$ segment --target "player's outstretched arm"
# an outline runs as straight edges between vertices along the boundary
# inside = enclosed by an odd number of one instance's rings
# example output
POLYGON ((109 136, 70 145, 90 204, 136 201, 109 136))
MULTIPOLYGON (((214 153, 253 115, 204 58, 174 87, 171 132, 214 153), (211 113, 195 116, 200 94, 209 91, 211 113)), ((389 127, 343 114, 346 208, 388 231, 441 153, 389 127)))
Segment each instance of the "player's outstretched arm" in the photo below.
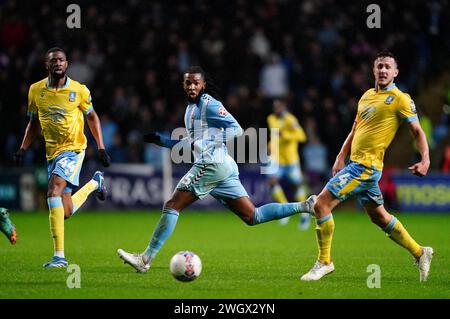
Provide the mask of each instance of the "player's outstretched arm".
POLYGON ((351 131, 344 142, 342 147, 336 158, 335 162, 332 168, 332 175, 334 176, 341 170, 345 167, 345 160, 348 155, 350 152, 355 130, 356 128, 356 118, 355 121, 352 127, 351 131))
POLYGON ((143 135, 143 141, 146 143, 151 143, 167 148, 171 148, 180 142, 188 139, 187 137, 181 140, 173 140, 168 137, 165 136, 160 133, 156 132, 149 132, 143 135))
POLYGON ((111 161, 109 156, 106 152, 104 144, 103 139, 101 128, 101 123, 99 118, 94 109, 87 115, 87 119, 88 125, 93 136, 96 141, 98 149, 100 160, 100 161, 104 167, 106 167, 110 166, 111 161))
POLYGON ((30 118, 30 119, 25 130, 25 132, 24 137, 19 150, 14 154, 14 160, 16 164, 20 166, 23 165, 23 161, 24 157, 26 151, 40 133, 40 126, 37 118, 31 117, 30 118))
POLYGON ((421 161, 407 168, 415 175, 420 176, 424 176, 427 174, 430 164, 429 153, 429 149, 425 133, 421 127, 419 121, 414 121, 409 123, 409 128, 414 137, 417 149, 421 156, 421 161))

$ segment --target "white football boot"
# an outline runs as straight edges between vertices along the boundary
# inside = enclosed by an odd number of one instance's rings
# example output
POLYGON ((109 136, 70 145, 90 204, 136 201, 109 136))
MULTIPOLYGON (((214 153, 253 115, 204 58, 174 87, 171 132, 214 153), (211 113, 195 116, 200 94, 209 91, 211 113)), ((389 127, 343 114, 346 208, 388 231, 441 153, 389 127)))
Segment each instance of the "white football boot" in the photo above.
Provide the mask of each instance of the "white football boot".
POLYGON ((124 262, 125 263, 130 265, 139 272, 142 273, 146 273, 150 267, 150 263, 145 263, 143 254, 134 254, 128 253, 121 249, 118 249, 117 252, 119 256, 124 262))
POLYGON ((420 282, 424 282, 427 281, 431 264, 431 259, 432 261, 434 251, 432 247, 422 247, 423 252, 422 254, 416 262, 417 267, 418 265, 420 277, 420 282))
POLYGON ((334 266, 333 262, 327 265, 317 260, 316 262, 309 272, 303 275, 301 278, 302 281, 314 281, 318 280, 324 276, 334 271, 334 266))
POLYGON ((312 216, 315 217, 314 205, 316 204, 317 200, 317 195, 312 195, 308 197, 308 198, 305 202, 305 211, 304 209, 303 213, 308 213, 312 216))

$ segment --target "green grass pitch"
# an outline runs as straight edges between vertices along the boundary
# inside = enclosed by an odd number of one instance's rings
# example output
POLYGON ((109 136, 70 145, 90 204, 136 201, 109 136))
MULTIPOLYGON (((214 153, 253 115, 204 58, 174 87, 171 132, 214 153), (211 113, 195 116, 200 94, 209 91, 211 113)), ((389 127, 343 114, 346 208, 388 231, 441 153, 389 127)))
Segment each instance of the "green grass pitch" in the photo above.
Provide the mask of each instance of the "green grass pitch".
POLYGON ((247 226, 231 213, 187 211, 181 214, 174 234, 168 239, 147 274, 136 274, 130 266, 123 264, 115 252, 119 248, 135 252, 143 251, 160 216, 159 211, 145 212, 126 211, 117 212, 81 211, 65 223, 66 243, 66 256, 71 264, 78 264, 81 270, 81 288, 69 289, 66 284, 69 273, 64 269, 43 269, 42 264, 48 261, 52 254, 52 244, 49 231, 47 213, 11 213, 18 230, 18 244, 12 247, 5 237, 0 238, 0 298, 85 298, 214 299, 228 298, 261 299, 372 298, 394 299, 401 298, 450 298, 449 258, 450 254, 450 217, 444 214, 396 214, 417 242, 433 246, 435 253, 428 282, 419 284, 419 275, 408 252, 391 241, 361 212, 347 212, 339 211, 334 214, 336 226, 332 253, 336 269, 334 273, 317 282, 300 282, 299 277, 311 267, 317 255, 314 228, 302 232, 297 229, 298 217, 293 217, 288 225, 282 226, 276 221, 252 227, 247 226), (192 250, 200 256, 204 270, 199 278, 189 283, 177 282, 169 272, 168 267, 171 257, 179 250, 192 250), (381 288, 368 288, 367 279, 371 274, 366 270, 369 264, 378 264, 381 270, 381 288))

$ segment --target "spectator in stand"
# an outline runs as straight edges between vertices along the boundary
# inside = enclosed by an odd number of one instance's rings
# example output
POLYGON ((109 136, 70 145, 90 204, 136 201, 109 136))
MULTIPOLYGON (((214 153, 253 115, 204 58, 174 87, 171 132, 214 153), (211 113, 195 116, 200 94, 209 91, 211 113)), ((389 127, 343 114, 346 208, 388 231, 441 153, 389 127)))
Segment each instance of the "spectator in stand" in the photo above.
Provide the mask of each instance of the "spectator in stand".
POLYGON ((289 81, 288 72, 280 57, 278 53, 272 53, 269 60, 263 67, 261 71, 260 78, 260 89, 263 96, 267 98, 275 98, 281 96, 287 96, 289 92, 289 81))

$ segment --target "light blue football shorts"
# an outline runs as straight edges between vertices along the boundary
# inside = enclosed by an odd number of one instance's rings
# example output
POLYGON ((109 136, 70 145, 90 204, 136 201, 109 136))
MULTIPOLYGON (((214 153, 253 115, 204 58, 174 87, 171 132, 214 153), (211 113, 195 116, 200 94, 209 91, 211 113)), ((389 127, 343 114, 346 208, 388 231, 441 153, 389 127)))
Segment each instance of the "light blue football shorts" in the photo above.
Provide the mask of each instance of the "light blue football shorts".
POLYGON ((303 179, 302 174, 299 162, 287 165, 282 165, 271 159, 268 168, 268 172, 270 172, 267 177, 275 177, 279 179, 285 179, 291 184, 297 185, 301 183, 303 179))
POLYGON ((347 166, 336 174, 326 185, 327 189, 337 198, 341 201, 343 201, 352 196, 356 196, 360 204, 363 206, 370 201, 381 206, 384 202, 378 183, 381 177, 382 172, 373 167, 368 167, 356 162, 350 162, 347 166))
POLYGON ((203 164, 199 163, 195 163, 179 182, 175 189, 179 190, 191 192, 200 199, 209 194, 224 205, 226 205, 226 201, 236 199, 242 197, 249 197, 239 178, 239 173, 237 164, 231 157, 227 156, 226 160, 221 163, 207 163, 203 164))
POLYGON ((65 189, 64 188, 64 193, 71 192, 73 188, 79 186, 79 178, 82 165, 85 155, 85 150, 78 153, 73 151, 64 151, 51 160, 47 162, 48 166, 48 180, 50 180, 52 175, 57 175, 67 181, 67 185, 65 189))

